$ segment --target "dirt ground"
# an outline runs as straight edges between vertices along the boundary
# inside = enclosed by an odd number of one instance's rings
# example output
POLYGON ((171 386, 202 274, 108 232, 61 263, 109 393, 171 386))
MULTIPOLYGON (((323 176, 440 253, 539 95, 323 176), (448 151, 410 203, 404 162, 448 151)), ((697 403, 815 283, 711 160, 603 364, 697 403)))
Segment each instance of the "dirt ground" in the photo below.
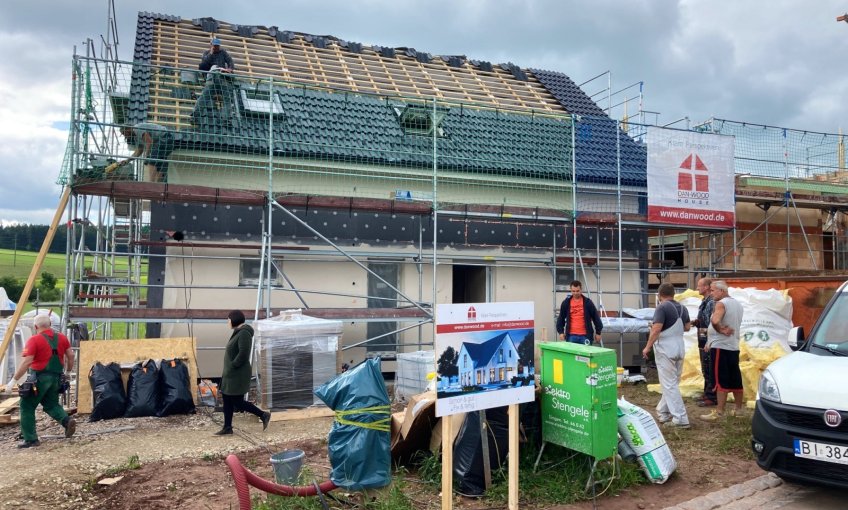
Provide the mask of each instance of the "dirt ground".
MULTIPOLYGON (((326 436, 332 423, 329 418, 275 422, 263 433, 260 423, 252 416, 236 415, 236 435, 219 437, 212 434, 220 428, 221 414, 203 410, 196 415, 155 418, 119 419, 89 423, 80 416, 76 437, 66 441, 60 426, 39 412, 38 430, 42 440, 40 448, 16 449, 18 428, 10 425, 0 427, 0 494, 0 509, 36 508, 111 509, 171 509, 192 510, 238 508, 235 488, 223 459, 230 453, 236 454, 245 466, 261 476, 273 481, 270 455, 293 447, 306 451, 306 467, 319 481, 326 479, 330 469, 327 453, 326 436), (123 477, 111 485, 102 485, 96 482, 113 477, 123 477), (126 469, 136 458, 140 468, 126 469)), ((719 430, 720 424, 703 422, 696 418, 705 411, 690 400, 687 404, 693 428, 664 432, 679 466, 677 472, 663 485, 637 485, 618 494, 605 494, 595 502, 547 508, 585 510, 660 509, 764 474, 745 453, 747 445, 738 445, 732 453, 720 454, 704 450, 699 438, 719 430)), ((439 509, 439 492, 426 484, 408 484, 417 508, 439 509)), ((652 411, 660 395, 648 392, 643 385, 622 387, 622 393, 632 402, 652 411)), ((471 510, 506 508, 497 502, 456 497, 455 508, 471 510)), ((542 508, 522 499, 520 508, 542 508)))

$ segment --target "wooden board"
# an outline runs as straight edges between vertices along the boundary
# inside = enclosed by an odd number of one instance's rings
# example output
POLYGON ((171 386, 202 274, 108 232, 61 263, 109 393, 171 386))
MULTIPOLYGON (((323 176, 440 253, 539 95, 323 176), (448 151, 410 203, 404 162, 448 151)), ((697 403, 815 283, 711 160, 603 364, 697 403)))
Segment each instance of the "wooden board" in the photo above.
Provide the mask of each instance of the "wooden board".
POLYGON ((16 416, 8 415, 0 415, 0 425, 5 425, 18 424, 20 420, 19 421, 19 416, 15 415, 16 416))
POLYGON ((334 411, 325 406, 296 409, 281 411, 272 411, 271 422, 286 421, 305 419, 324 417, 330 417, 334 415, 334 411))
MULTIPOLYGON (((79 381, 78 412, 84 414, 91 413, 93 406, 92 390, 88 378, 89 371, 97 361, 106 364, 115 362, 125 366, 130 366, 140 361, 179 358, 188 366, 192 396, 197 405, 197 380, 198 376, 196 356, 196 340, 192 338, 160 338, 158 339, 101 340, 80 342, 79 359, 80 374, 79 381)), ((121 368, 125 384, 130 368, 121 368)))
POLYGON ((0 415, 5 414, 9 412, 18 407, 20 401, 20 397, 12 397, 0 402, 0 415))

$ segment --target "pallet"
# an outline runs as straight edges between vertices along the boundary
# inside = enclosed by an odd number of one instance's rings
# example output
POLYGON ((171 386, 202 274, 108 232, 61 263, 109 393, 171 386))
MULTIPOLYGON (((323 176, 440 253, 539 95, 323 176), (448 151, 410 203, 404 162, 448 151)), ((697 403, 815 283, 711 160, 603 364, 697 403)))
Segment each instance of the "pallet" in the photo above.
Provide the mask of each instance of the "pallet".
POLYGON ((3 415, 12 411, 18 407, 20 401, 20 397, 12 397, 0 402, 0 415, 3 415))
POLYGON ((14 425, 19 423, 20 420, 18 415, 13 416, 8 414, 0 415, 0 425, 14 425))

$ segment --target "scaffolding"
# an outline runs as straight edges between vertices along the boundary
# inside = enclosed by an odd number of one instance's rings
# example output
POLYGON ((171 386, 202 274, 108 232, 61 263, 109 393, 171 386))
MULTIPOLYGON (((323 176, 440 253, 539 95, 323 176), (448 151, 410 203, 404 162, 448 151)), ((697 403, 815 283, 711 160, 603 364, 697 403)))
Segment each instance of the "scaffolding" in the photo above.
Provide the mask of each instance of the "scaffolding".
MULTIPOLYGON (((775 215, 731 229, 695 229, 646 221, 645 124, 640 82, 638 119, 611 120, 600 108, 581 115, 566 112, 533 75, 518 88, 513 67, 476 70, 423 61, 421 55, 391 53, 400 64, 382 63, 385 48, 354 51, 337 40, 319 41, 305 34, 277 32, 260 41, 277 51, 275 58, 254 48, 224 85, 194 68, 209 35, 191 21, 152 17, 147 41, 155 43, 155 57, 128 62, 87 54, 75 56, 71 139, 60 181, 72 187, 65 318, 90 323, 96 337, 208 336, 199 349, 221 349, 207 325, 221 320, 232 307, 250 311, 256 320, 296 306, 312 316, 345 320, 345 351, 387 356, 432 345, 434 302, 531 301, 546 312, 536 314, 552 340, 554 319, 570 281, 577 278, 607 316, 652 305, 653 290, 664 280, 692 288, 699 276, 826 266, 825 238, 831 238, 830 266, 844 269, 844 185, 819 179, 842 178, 843 156, 831 161, 822 153, 842 144, 841 134, 787 138, 767 153, 748 155, 747 148, 763 146, 752 134, 764 127, 714 120, 692 130, 736 136, 736 171, 772 167, 775 149, 792 155, 805 151, 808 175, 796 175, 797 162, 786 155, 778 175, 737 175, 737 202, 762 208, 771 203, 790 211, 779 240, 784 255, 755 268, 744 253, 776 250, 775 215), (410 84, 420 75, 436 85, 436 91, 390 80, 375 81, 371 71, 379 63, 383 73, 403 71, 410 84), (97 250, 85 250, 77 224, 98 226, 97 250), (197 113, 198 99, 215 80, 212 113, 197 113), (282 74, 267 74, 280 54, 286 58, 282 74), (151 182, 151 168, 166 170, 166 182, 151 182), (144 148, 143 134, 158 137, 159 148, 144 148), (154 124, 163 130, 135 132, 139 123, 154 124), (802 230, 804 247, 789 240, 802 230), (779 179, 784 189, 766 185, 779 179), (128 157, 141 146, 142 157, 128 157)), ((639 338, 619 334, 617 350, 623 365, 639 364, 639 338)), ((227 46, 253 48, 257 41, 219 26, 227 46)), ((614 104, 607 85, 607 112, 633 101, 614 104)))

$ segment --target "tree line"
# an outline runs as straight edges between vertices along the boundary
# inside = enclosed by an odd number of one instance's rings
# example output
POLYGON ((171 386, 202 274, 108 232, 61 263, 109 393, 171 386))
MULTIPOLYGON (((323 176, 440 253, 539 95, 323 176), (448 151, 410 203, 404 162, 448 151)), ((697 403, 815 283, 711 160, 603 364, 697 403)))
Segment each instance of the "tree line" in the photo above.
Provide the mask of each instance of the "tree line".
MULTIPOLYGON (((0 249, 4 249, 36 252, 40 250, 49 229, 48 225, 25 225, 0 226, 0 249)), ((59 225, 49 248, 49 253, 65 253, 67 240, 68 230, 64 225, 59 225)), ((85 247, 94 251, 97 231, 94 226, 85 226, 85 247)), ((76 226, 77 234, 77 244, 82 231, 78 224, 76 226)))

